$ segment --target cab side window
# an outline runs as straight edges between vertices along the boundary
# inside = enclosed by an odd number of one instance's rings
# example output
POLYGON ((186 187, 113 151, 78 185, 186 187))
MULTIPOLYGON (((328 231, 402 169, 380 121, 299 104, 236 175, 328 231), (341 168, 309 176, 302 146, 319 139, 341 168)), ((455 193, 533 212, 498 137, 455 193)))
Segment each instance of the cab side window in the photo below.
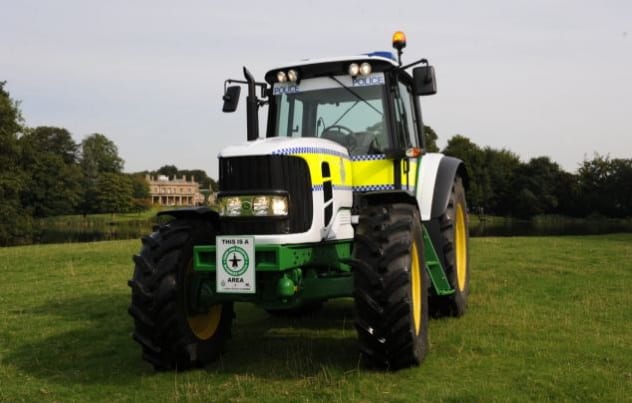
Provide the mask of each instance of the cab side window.
POLYGON ((299 136, 302 132, 303 108, 303 101, 295 96, 288 96, 283 98, 277 110, 277 122, 287 122, 287 124, 278 126, 276 136, 289 137, 294 137, 298 132, 299 136))
POLYGON ((409 87, 399 81, 396 88, 395 106, 398 142, 407 148, 412 147, 419 147, 417 128, 415 120, 412 94, 409 87))

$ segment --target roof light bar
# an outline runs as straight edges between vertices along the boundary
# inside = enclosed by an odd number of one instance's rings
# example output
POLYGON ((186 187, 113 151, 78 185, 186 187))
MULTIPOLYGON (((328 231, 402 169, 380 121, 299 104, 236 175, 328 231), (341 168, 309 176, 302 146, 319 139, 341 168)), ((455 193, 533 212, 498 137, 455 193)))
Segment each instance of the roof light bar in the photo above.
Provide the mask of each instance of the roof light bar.
POLYGON ((360 74, 364 76, 371 74, 372 70, 372 68, 370 64, 366 62, 365 62, 361 64, 359 70, 360 70, 360 74))
POLYGON ((351 63, 348 68, 348 72, 350 76, 354 77, 360 74, 360 68, 358 64, 356 63, 351 63))
POLYGON ((290 82, 297 82, 298 80, 298 73, 296 70, 292 69, 291 69, 287 72, 287 76, 290 82))

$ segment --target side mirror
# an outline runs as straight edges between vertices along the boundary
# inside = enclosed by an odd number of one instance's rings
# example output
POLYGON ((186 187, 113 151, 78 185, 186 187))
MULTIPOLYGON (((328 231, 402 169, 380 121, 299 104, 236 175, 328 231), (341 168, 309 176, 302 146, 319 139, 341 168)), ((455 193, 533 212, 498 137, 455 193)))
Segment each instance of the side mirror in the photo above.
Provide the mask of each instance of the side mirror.
POLYGON ((417 67, 413 69, 413 89, 414 95, 422 96, 427 95, 432 95, 436 94, 437 90, 436 80, 433 66, 425 65, 427 66, 423 66, 417 67))
POLYGON ((224 112, 232 112, 236 111, 238 104, 240 95, 241 87, 239 86, 229 86, 226 90, 223 96, 223 100, 224 102, 222 110, 224 112))

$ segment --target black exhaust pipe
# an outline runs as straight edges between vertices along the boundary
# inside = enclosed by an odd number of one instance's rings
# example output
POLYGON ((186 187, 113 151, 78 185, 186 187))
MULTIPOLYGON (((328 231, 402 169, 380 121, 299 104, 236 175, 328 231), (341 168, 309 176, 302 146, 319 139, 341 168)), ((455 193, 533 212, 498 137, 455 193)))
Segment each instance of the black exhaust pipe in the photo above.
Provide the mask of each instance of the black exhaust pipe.
POLYGON ((244 69, 244 75, 246 79, 248 87, 247 106, 247 140, 252 141, 258 139, 259 135, 258 108, 258 100, 256 95, 255 82, 254 78, 245 66, 244 69))

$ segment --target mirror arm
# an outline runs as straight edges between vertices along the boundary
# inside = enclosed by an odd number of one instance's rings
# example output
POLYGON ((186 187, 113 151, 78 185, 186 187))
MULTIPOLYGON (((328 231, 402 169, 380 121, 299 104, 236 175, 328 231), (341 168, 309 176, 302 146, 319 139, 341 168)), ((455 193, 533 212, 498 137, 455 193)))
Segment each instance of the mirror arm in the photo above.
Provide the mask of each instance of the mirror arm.
MULTIPOLYGON (((249 82, 244 80, 231 79, 227 79, 224 83, 224 92, 225 94, 228 85, 233 83, 242 84, 249 84, 249 82)), ((263 82, 254 82, 255 86, 257 86, 261 88, 261 97, 265 99, 266 95, 267 83, 263 82)))
POLYGON ((407 65, 398 67, 397 70, 404 70, 411 67, 415 66, 422 63, 428 66, 429 64, 428 60, 424 58, 421 59, 407 65))

